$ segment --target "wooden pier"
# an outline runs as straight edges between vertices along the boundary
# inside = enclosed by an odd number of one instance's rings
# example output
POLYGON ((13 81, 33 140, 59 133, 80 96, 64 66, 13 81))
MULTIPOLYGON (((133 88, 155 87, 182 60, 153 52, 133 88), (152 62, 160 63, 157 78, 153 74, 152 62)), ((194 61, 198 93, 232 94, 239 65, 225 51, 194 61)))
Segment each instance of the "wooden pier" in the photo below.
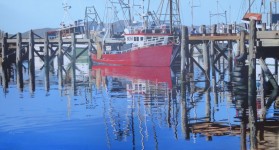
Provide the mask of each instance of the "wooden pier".
POLYGON ((259 76, 268 78, 268 80, 261 80, 261 108, 263 113, 259 117, 264 121, 267 110, 276 99, 278 95, 278 82, 279 35, 279 31, 266 31, 266 25, 262 23, 262 29, 256 29, 256 21, 252 20, 249 25, 249 30, 245 32, 243 30, 239 33, 232 33, 232 26, 228 26, 228 33, 216 33, 216 25, 213 25, 209 33, 206 32, 205 26, 201 26, 202 33, 187 36, 184 29, 182 35, 186 35, 187 37, 182 36, 183 45, 182 48, 185 52, 181 52, 181 74, 186 73, 187 78, 180 78, 186 80, 181 83, 189 83, 189 87, 193 87, 190 85, 194 80, 194 71, 193 66, 198 67, 203 73, 207 82, 211 84, 212 91, 216 91, 216 86, 226 73, 229 75, 228 80, 228 84, 230 84, 235 92, 234 93, 235 99, 238 104, 240 109, 245 110, 242 114, 248 113, 249 117, 250 136, 251 144, 251 149, 256 149, 257 141, 257 108, 256 103, 257 99, 256 74, 256 61, 258 61, 261 68, 262 72, 259 76), (275 70, 272 74, 265 62, 265 58, 273 58, 275 61, 275 70), (270 94, 266 94, 263 85, 269 82, 271 84, 273 89, 270 94), (203 58, 203 62, 201 63, 194 58, 194 54, 200 54, 203 58), (233 54, 233 44, 237 44, 236 50, 233 54), (216 72, 220 76, 217 78, 216 72))
POLYGON ((53 70, 53 62, 55 57, 57 57, 58 63, 58 70, 59 88, 61 89, 63 85, 63 81, 62 77, 63 73, 71 75, 71 81, 72 87, 75 87, 75 64, 76 60, 85 52, 89 53, 94 47, 92 46, 94 42, 90 39, 86 39, 76 38, 76 36, 73 32, 70 37, 63 38, 61 32, 57 38, 51 38, 45 33, 45 37, 41 37, 35 33, 31 30, 28 38, 22 38, 21 32, 15 35, 9 36, 6 34, 1 37, 0 36, 1 42, 0 41, 1 47, 0 49, 1 53, 1 58, 0 67, 2 68, 1 73, 3 87, 7 88, 9 80, 8 71, 9 67, 12 63, 16 63, 16 77, 18 88, 22 91, 23 89, 22 64, 24 60, 28 60, 29 78, 30 91, 35 91, 35 66, 34 57, 36 56, 40 58, 44 63, 43 67, 45 71, 45 88, 48 92, 50 86, 49 83, 49 76, 50 70, 53 70), (67 68, 63 68, 63 57, 65 56, 71 61, 71 65, 67 68), (80 53, 76 53, 77 48, 82 49, 80 53))

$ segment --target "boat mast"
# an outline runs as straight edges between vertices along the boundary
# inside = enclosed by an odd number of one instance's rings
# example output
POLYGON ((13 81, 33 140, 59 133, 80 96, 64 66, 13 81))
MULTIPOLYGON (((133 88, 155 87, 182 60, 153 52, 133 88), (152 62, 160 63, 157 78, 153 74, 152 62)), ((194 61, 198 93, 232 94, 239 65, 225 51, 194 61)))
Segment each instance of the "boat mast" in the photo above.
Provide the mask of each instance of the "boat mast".
POLYGON ((173 26, 172 28, 173 23, 172 18, 172 0, 168 0, 170 1, 170 34, 172 34, 172 30, 173 26))
POLYGON ((131 26, 132 23, 131 10, 130 0, 127 1, 127 3, 124 2, 124 0, 119 0, 119 3, 123 14, 125 25, 125 27, 130 26, 131 26))
POLYGON ((193 29, 194 25, 194 8, 197 7, 201 7, 197 5, 194 5, 194 1, 192 0, 191 8, 191 12, 192 26, 193 29))
POLYGON ((64 0, 62 4, 64 11, 63 21, 62 21, 60 25, 61 25, 62 28, 66 27, 66 23, 68 25, 71 25, 72 21, 72 20, 69 14, 69 9, 70 11, 71 7, 72 6, 68 5, 67 0, 64 0))
POLYGON ((249 0, 249 13, 251 13, 251 0, 249 0))

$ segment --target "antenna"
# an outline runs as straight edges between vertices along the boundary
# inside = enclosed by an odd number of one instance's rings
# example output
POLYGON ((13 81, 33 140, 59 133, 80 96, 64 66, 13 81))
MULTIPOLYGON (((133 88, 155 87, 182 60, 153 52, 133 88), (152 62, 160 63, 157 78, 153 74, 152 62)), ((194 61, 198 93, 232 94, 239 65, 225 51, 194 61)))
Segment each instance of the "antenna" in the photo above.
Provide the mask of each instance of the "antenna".
POLYGON ((194 5, 194 1, 192 0, 191 9, 191 13, 192 25, 192 29, 194 25, 194 8, 197 7, 201 7, 198 5, 194 5))
POLYGON ((64 14, 63 19, 60 25, 61 25, 62 28, 64 28, 67 26, 64 24, 68 24, 69 25, 73 22, 71 18, 70 19, 69 10, 72 8, 70 7, 72 6, 68 5, 67 0, 64 0, 62 4, 64 10, 64 14))
POLYGON ((225 18, 225 24, 227 24, 227 11, 224 11, 224 13, 220 13, 219 10, 219 0, 216 0, 217 4, 217 13, 211 13, 210 11, 210 27, 211 25, 211 18, 217 16, 218 17, 217 21, 218 19, 218 24, 220 19, 219 18, 220 16, 225 18))

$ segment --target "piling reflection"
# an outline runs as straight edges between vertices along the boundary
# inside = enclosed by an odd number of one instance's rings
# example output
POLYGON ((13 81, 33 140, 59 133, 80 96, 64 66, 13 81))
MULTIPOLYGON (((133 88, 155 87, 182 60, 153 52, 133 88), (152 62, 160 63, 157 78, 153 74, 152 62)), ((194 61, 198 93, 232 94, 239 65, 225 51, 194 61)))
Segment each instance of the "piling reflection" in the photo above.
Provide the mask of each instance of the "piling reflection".
MULTIPOLYGON (((161 67, 157 68, 151 67, 143 67, 99 66, 92 68, 92 75, 98 89, 105 92, 108 97, 103 102, 105 107, 109 107, 104 110, 104 120, 106 125, 110 125, 110 127, 106 127, 107 131, 112 130, 115 139, 119 141, 127 140, 128 136, 131 138, 133 148, 138 147, 138 142, 143 150, 145 147, 145 142, 149 137, 153 137, 155 149, 158 149, 157 129, 159 124, 163 126, 170 124, 176 124, 177 119, 171 119, 171 115, 174 115, 174 109, 167 106, 170 104, 172 108, 175 102, 170 101, 172 93, 171 88, 172 90, 171 70, 167 67, 161 67), (151 129, 147 129, 149 125, 151 129)), ((107 140, 112 141, 109 137, 107 140)), ((109 136, 111 133, 107 133, 109 136)))
MULTIPOLYGON (((235 72, 232 78, 232 84, 224 81, 218 81, 216 89, 211 89, 209 83, 195 82, 193 79, 186 83, 184 88, 179 88, 183 85, 177 83, 177 71, 170 68, 144 68, 122 67, 106 67, 102 66, 92 68, 93 77, 99 90, 104 89, 109 96, 109 102, 104 101, 108 107, 109 113, 104 113, 106 120, 110 120, 111 124, 106 122, 108 130, 111 125, 113 132, 106 133, 109 135, 113 134, 115 138, 120 141, 131 138, 133 148, 140 142, 141 149, 145 148, 145 142, 148 137, 153 137, 154 147, 158 150, 160 144, 158 134, 158 128, 167 128, 172 129, 172 135, 173 139, 183 139, 197 142, 200 138, 205 137, 206 141, 214 141, 214 137, 225 136, 240 136, 239 149, 250 149, 247 145, 249 138, 247 134, 249 130, 247 111, 247 104, 245 104, 245 91, 241 85, 236 84, 239 75, 235 72), (183 92, 179 89, 183 89, 187 86, 187 90, 183 92), (116 107, 122 104, 125 109, 116 107), (234 88, 229 87, 233 84, 234 88)), ((264 129, 259 132, 259 139, 258 147, 266 147, 266 126, 259 122, 258 126, 262 125, 264 129)), ((277 137, 276 135, 271 137, 277 137)))
MULTIPOLYGON (((95 116, 100 116, 101 123, 101 128, 103 139, 106 144, 106 148, 127 147, 134 149, 146 149, 183 148, 190 147, 191 149, 200 148, 201 143, 211 148, 231 146, 237 149, 250 149, 251 141, 249 137, 250 131, 247 112, 247 88, 245 83, 248 80, 242 77, 248 69, 242 66, 234 69, 231 77, 231 82, 225 81, 226 77, 222 77, 216 74, 216 86, 211 87, 210 83, 204 80, 205 76, 197 71, 191 76, 187 77, 185 82, 180 81, 180 72, 176 68, 162 67, 132 67, 110 66, 93 66, 90 71, 87 79, 83 80, 77 78, 76 91, 72 89, 70 84, 67 89, 67 85, 59 92, 60 96, 65 98, 65 106, 66 110, 65 115, 67 120, 73 120, 76 116, 76 107, 80 108, 79 112, 89 112, 78 117, 83 118, 95 116), (221 142, 228 139, 233 139, 233 144, 224 144, 221 142), (165 143, 171 145, 174 147, 166 147, 165 143), (236 82, 243 79, 242 84, 236 82)), ((278 149, 279 142, 277 133, 279 132, 278 121, 278 104, 266 111, 267 116, 264 120, 259 117, 263 107, 259 98, 258 104, 257 140, 257 147, 260 149, 278 149)), ((6 86, 2 79, 2 88, 6 90, 15 87, 14 70, 12 65, 7 72, 9 76, 10 86, 6 86)), ((47 94, 47 98, 53 95, 53 86, 59 86, 56 80, 50 75, 50 90, 47 94)), ((43 81, 36 79, 38 89, 44 89, 43 81)), ((48 126, 52 126, 56 122, 60 120, 49 121, 48 126)), ((4 119, 2 123, 7 125, 6 129, 10 125, 4 119)), ((35 91, 32 97, 36 97, 37 91, 35 91)), ((58 115, 53 112, 52 117, 58 115)), ((29 126, 23 123, 22 127, 29 126)), ((93 143, 98 146, 98 141, 93 143)), ((4 129, 0 125, 0 131, 4 129)), ((50 103, 48 107, 53 107, 50 103)), ((95 129, 95 124, 91 126, 95 129)), ((22 99, 25 93, 22 93, 22 99)), ((0 77, 4 78, 4 74, 0 77)), ((24 78, 27 78, 24 73, 24 78)))

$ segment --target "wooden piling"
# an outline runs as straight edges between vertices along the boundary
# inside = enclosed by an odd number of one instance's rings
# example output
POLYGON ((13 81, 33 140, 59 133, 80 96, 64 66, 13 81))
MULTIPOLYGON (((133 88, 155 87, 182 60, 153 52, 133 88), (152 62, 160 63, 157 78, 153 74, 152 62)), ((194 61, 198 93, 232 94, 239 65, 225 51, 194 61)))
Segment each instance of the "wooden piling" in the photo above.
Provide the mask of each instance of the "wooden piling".
POLYGON ((48 34, 46 33, 45 32, 44 47, 44 65, 45 69, 44 67, 45 71, 45 90, 48 91, 49 91, 50 86, 49 79, 49 50, 48 46, 49 46, 48 34))
POLYGON ((240 55, 242 55, 246 53, 245 44, 245 33, 246 32, 242 31, 240 33, 240 40, 239 45, 240 51, 240 55))
MULTIPOLYGON (((203 46, 202 44, 203 50, 203 54, 204 68, 203 68, 205 72, 207 77, 208 77, 209 73, 209 61, 208 50, 206 41, 203 41, 203 46)), ((206 28, 205 25, 202 25, 203 36, 205 36, 206 32, 206 28)))
POLYGON ((90 68, 88 68, 90 72, 92 66, 91 55, 90 55, 92 48, 92 42, 93 41, 89 40, 88 45, 88 52, 87 50, 88 54, 88 66, 90 68))
POLYGON ((184 135, 184 137, 186 140, 190 140, 190 135, 189 120, 188 116, 187 103, 186 96, 187 95, 183 96, 182 95, 180 104, 181 106, 181 123, 182 131, 184 135))
POLYGON ((52 55, 56 55, 52 53, 54 53, 52 47, 53 46, 50 46, 49 53, 49 59, 50 59, 49 62, 49 70, 53 75, 54 73, 54 62, 51 58, 52 57, 54 56, 52 55))
MULTIPOLYGON (((265 94, 264 90, 265 92, 264 88, 265 80, 264 81, 265 77, 264 71, 261 67, 260 82, 259 80, 260 84, 259 91, 261 95, 260 94, 261 104, 261 109, 262 113, 260 117, 260 121, 264 121, 266 117, 265 114, 266 116, 265 110, 266 112, 265 106, 266 102, 265 104, 265 94)), ((263 60, 264 62, 266 61, 264 60, 263 60)))
POLYGON ((17 35, 17 40, 16 44, 17 42, 16 51, 16 62, 17 78, 17 86, 22 92, 23 88, 23 79, 22 64, 22 35, 23 34, 19 33, 17 35))
POLYGON ((241 118, 240 128, 241 132, 240 132, 241 134, 241 138, 240 136, 241 140, 241 150, 246 150, 247 148, 246 144, 247 138, 246 134, 247 132, 247 122, 246 109, 242 108, 240 112, 242 117, 241 118))
MULTIPOLYGON (((186 87, 185 81, 186 73, 185 67, 186 61, 186 57, 190 58, 184 54, 189 52, 188 45, 188 28, 185 26, 183 26, 182 29, 181 50, 181 53, 180 51, 181 57, 181 107, 182 111, 181 112, 182 130, 185 136, 185 139, 189 139, 189 131, 188 120, 186 104, 186 91, 185 87, 186 87)), ((188 58, 187 60, 189 60, 188 58)), ((189 65, 188 63, 187 65, 189 65)))
POLYGON ((266 23, 262 23, 262 31, 266 31, 266 23))
POLYGON ((57 55, 58 59, 58 88, 61 90, 63 87, 63 53, 62 55, 63 46, 62 35, 61 31, 59 31, 58 36, 59 39, 58 44, 58 57, 57 55))
POLYGON ((274 77, 277 82, 278 82, 278 58, 275 58, 274 61, 274 67, 275 65, 274 72, 274 77))
POLYGON ((75 91, 76 87, 76 65, 75 67, 76 59, 76 40, 75 35, 73 32, 71 35, 72 39, 71 37, 71 57, 72 55, 71 60, 72 58, 71 63, 71 85, 73 90, 75 91))
POLYGON ((251 20, 250 22, 250 26, 249 45, 249 53, 248 57, 249 63, 248 82, 248 99, 249 121, 250 133, 251 149, 257 149, 257 138, 256 140, 257 133, 256 124, 257 122, 256 117, 257 119, 256 106, 256 56, 255 52, 256 52, 255 48, 256 32, 256 24, 255 20, 251 20))
MULTIPOLYGON (((215 91, 216 85, 216 74, 214 61, 215 59, 215 54, 214 45, 215 41, 213 39, 210 43, 210 60, 211 76, 211 82, 212 80, 211 84, 212 82, 213 91, 215 91)), ((212 30, 210 31, 212 31, 211 36, 214 36, 216 34, 217 26, 216 24, 212 26, 212 30)))
POLYGON ((207 122, 211 122, 211 101, 210 92, 208 89, 205 93, 206 99, 206 105, 205 110, 206 120, 207 122))
POLYGON ((2 85, 4 89, 8 88, 8 77, 7 68, 8 70, 7 66, 8 68, 7 55, 6 57, 8 49, 7 45, 8 46, 7 42, 8 34, 6 34, 6 36, 1 35, 3 36, 2 39, 2 50, 1 54, 2 56, 1 65, 0 63, 2 70, 1 69, 2 75, 2 85))
MULTIPOLYGON (((278 95, 278 84, 274 76, 270 71, 268 67, 265 63, 265 61, 261 58, 259 58, 259 63, 265 76, 271 85, 272 85, 273 89, 270 95, 269 94, 269 98, 266 101, 265 109, 267 110, 272 104, 278 95)), ((264 111, 263 111, 264 113, 266 112, 264 111)))
POLYGON ((35 90, 35 70, 34 55, 34 37, 32 29, 29 33, 29 52, 28 54, 29 58, 28 56, 29 69, 28 67, 29 73, 29 87, 31 92, 34 92, 35 90))
MULTIPOLYGON (((228 73, 229 71, 228 81, 231 82, 231 76, 233 65, 233 59, 232 48, 233 50, 232 42, 230 39, 228 42, 228 73)), ((229 25, 229 35, 232 35, 232 25, 229 25)))
POLYGON ((185 50, 186 44, 188 45, 186 42, 186 36, 188 36, 188 30, 186 26, 183 26, 182 28, 182 32, 181 47, 181 52, 180 50, 181 58, 181 75, 184 75, 185 69, 185 65, 186 59, 185 61, 186 57, 185 54, 185 50))

